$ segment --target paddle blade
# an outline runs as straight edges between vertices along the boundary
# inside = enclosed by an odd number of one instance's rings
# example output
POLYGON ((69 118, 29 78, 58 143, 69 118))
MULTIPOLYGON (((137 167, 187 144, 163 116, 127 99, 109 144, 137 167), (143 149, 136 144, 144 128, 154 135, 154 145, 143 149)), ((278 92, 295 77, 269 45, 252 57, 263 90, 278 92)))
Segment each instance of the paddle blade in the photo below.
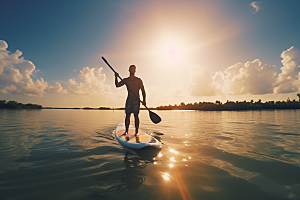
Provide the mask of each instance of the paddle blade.
POLYGON ((152 122, 156 124, 160 122, 161 120, 161 118, 155 113, 149 110, 149 115, 152 122))

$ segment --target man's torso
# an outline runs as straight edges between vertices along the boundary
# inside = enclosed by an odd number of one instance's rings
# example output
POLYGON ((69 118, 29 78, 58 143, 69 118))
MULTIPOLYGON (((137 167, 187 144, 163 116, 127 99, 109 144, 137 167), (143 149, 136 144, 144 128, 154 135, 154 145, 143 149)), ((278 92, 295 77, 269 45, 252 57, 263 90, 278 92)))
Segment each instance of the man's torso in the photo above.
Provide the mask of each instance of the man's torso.
POLYGON ((125 78, 125 80, 124 81, 127 87, 128 93, 128 97, 135 97, 135 95, 139 98, 139 89, 141 88, 140 84, 141 80, 137 77, 133 76, 135 77, 131 77, 125 78), (131 93, 134 92, 135 94, 136 95, 133 94, 131 93))

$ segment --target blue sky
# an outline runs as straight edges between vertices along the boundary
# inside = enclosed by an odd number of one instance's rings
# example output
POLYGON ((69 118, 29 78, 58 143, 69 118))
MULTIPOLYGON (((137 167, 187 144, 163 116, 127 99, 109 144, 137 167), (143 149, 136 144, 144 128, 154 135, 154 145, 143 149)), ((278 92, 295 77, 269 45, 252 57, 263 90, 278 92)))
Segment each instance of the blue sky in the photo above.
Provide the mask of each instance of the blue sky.
POLYGON ((41 71, 45 79, 51 80, 56 75, 59 79, 63 78, 74 69, 89 64, 89 57, 101 52, 101 48, 105 48, 108 44, 110 35, 116 31, 119 15, 121 9, 117 1, 113 4, 108 1, 4 1, 4 5, 1 10, 1 36, 9 45, 9 50, 13 52, 18 49, 22 51, 26 59, 32 61, 41 71), (57 75, 56 71, 64 70, 57 75))
POLYGON ((169 1, 132 0, 120 1, 79 1, 75 0, 57 1, 0 1, 0 37, 4 62, 2 76, 0 72, 0 99, 37 103, 44 106, 75 107, 89 106, 93 107, 106 106, 114 107, 123 106, 126 96, 126 88, 114 88, 113 72, 101 61, 101 56, 105 56, 123 78, 128 75, 128 65, 137 64, 137 74, 144 82, 147 94, 147 102, 149 107, 184 102, 240 100, 263 99, 261 101, 295 99, 300 85, 298 74, 299 70, 300 26, 298 25, 300 2, 296 0, 282 1, 240 1, 236 0, 220 1, 181 0, 169 1), (18 50, 22 52, 18 59, 14 59, 13 55, 18 50), (170 49, 176 53, 169 56, 170 49))

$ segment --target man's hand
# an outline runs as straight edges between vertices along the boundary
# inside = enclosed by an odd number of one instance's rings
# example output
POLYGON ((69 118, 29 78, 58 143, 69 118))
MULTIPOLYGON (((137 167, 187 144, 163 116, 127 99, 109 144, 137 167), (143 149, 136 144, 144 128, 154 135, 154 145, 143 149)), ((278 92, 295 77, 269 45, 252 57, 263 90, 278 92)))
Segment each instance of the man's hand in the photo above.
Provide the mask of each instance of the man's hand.
POLYGON ((118 73, 115 73, 115 85, 116 87, 120 87, 124 85, 125 84, 123 80, 122 79, 119 83, 118 79, 119 75, 118 73))

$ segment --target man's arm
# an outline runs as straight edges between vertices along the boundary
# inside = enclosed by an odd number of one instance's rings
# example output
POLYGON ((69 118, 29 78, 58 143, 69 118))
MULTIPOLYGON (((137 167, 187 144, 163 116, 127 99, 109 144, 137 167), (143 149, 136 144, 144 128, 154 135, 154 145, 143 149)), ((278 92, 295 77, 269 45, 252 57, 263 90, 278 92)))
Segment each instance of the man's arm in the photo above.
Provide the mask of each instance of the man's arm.
POLYGON ((120 87, 124 85, 125 84, 124 81, 125 80, 123 80, 119 82, 118 83, 118 78, 119 74, 117 73, 115 73, 115 85, 116 87, 120 87))
POLYGON ((142 92, 143 100, 142 104, 146 106, 146 94, 142 80, 140 78, 140 88, 142 92))

